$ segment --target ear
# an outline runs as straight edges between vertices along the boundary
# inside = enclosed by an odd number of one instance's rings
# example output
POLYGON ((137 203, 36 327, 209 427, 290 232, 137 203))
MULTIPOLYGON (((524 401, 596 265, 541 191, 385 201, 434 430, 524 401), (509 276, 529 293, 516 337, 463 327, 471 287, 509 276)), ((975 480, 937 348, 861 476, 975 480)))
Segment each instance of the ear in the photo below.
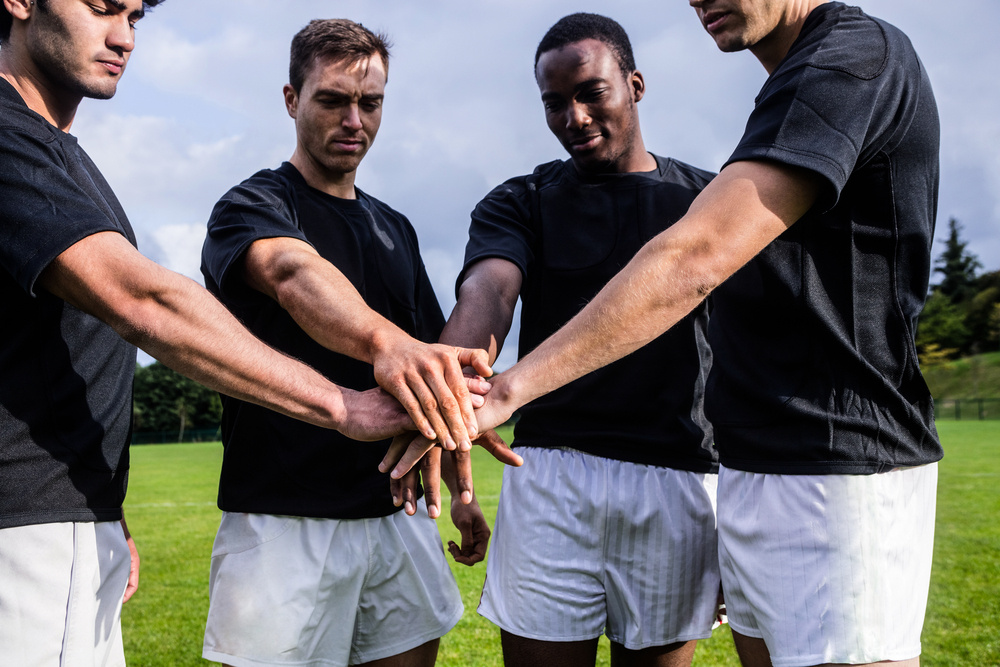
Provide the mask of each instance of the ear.
POLYGON ((632 74, 629 80, 632 87, 634 103, 641 100, 644 94, 644 80, 640 71, 636 70, 632 74))
POLYGON ((33 0, 3 0, 4 6, 14 19, 24 21, 30 18, 31 14, 34 10, 34 4, 33 0))
POLYGON ((290 84, 286 84, 283 88, 283 94, 287 112, 292 119, 296 118, 297 111, 298 93, 290 84))

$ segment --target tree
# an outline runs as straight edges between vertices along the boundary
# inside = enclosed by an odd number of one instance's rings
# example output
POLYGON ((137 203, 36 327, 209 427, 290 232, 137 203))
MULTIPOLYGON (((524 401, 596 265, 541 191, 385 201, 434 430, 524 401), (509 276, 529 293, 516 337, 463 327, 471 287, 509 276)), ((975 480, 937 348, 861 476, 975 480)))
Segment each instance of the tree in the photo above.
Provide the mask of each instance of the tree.
POLYGON ((944 241, 946 245, 945 249, 937 259, 934 271, 943 275, 942 281, 935 288, 950 299, 951 303, 955 304, 969 300, 975 292, 976 271, 983 267, 977 257, 967 250, 968 242, 961 240, 960 235, 962 228, 961 224, 954 218, 949 218, 949 237, 944 241))
POLYGON ((187 429, 218 429, 222 411, 221 401, 217 393, 155 361, 147 367, 137 366, 133 394, 133 422, 135 431, 176 431, 179 442, 187 429))
POLYGON ((926 302, 918 323, 916 342, 922 358, 932 356, 936 359, 944 358, 955 358, 968 341, 969 333, 965 325, 963 313, 944 293, 935 288, 926 302))

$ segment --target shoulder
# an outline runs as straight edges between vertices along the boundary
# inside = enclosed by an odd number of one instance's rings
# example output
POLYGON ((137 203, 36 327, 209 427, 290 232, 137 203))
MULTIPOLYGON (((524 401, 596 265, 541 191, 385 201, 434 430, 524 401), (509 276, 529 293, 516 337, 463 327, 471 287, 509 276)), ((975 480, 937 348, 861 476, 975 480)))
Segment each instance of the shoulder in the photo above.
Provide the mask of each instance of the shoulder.
POLYGON ((481 203, 494 202, 507 199, 520 200, 526 199, 531 191, 540 190, 560 181, 565 170, 565 163, 561 160, 556 160, 551 162, 538 165, 531 174, 515 176, 509 179, 494 188, 486 195, 481 203))
POLYGON ((822 5, 813 11, 807 20, 801 35, 775 73, 778 77, 806 67, 841 72, 859 79, 868 80, 878 77, 886 68, 890 53, 890 32, 893 37, 903 36, 897 29, 864 13, 860 8, 847 6, 837 2, 822 5))
POLYGON ((653 154, 658 166, 661 180, 665 182, 678 184, 700 190, 704 188, 716 175, 715 173, 672 158, 666 158, 653 154))
POLYGON ((221 199, 219 203, 231 203, 251 205, 265 205, 276 207, 288 200, 294 187, 289 178, 278 170, 264 169, 259 171, 230 189, 221 199))

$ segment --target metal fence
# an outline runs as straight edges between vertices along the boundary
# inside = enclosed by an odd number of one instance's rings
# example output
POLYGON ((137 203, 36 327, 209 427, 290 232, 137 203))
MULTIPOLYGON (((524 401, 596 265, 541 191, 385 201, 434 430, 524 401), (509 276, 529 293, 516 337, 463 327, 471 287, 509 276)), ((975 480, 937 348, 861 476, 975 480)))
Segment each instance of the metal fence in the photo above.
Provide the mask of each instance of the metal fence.
POLYGON ((935 400, 935 419, 941 421, 964 420, 1000 420, 1000 399, 994 398, 972 398, 970 399, 941 399, 935 400))

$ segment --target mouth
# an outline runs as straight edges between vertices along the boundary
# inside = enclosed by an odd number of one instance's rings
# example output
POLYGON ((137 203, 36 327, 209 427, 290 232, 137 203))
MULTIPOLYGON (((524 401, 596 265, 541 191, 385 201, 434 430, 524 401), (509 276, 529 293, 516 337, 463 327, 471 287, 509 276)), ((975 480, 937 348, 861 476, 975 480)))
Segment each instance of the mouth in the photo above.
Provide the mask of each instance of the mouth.
POLYGON ((122 59, 108 59, 104 60, 99 60, 100 65, 106 69, 111 74, 116 76, 121 75, 125 67, 125 61, 122 59))
POLYGON ((717 10, 711 10, 702 15, 702 21, 707 31, 711 34, 713 34, 723 28, 726 20, 729 16, 729 12, 717 10))
POLYGON ((331 143, 339 150, 343 152, 356 152, 362 150, 364 146, 364 142, 360 139, 352 138, 334 138, 331 143))
POLYGON ((580 151, 586 151, 595 148, 602 136, 600 133, 583 136, 572 137, 568 141, 569 145, 573 150, 580 151))

